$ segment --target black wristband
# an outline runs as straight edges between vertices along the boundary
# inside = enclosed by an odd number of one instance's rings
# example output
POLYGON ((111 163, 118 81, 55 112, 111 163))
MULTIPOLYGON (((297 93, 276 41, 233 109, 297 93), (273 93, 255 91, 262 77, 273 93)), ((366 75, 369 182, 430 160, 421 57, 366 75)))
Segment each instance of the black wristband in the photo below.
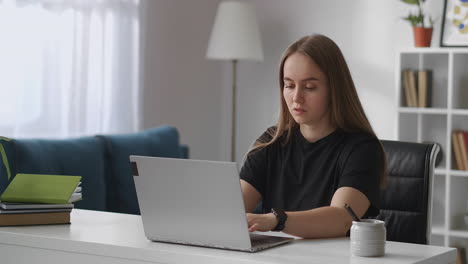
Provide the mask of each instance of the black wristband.
POLYGON ((282 231, 285 227, 285 223, 288 217, 284 210, 280 208, 272 208, 271 211, 274 214, 278 221, 278 223, 274 229, 271 230, 273 231, 282 231))

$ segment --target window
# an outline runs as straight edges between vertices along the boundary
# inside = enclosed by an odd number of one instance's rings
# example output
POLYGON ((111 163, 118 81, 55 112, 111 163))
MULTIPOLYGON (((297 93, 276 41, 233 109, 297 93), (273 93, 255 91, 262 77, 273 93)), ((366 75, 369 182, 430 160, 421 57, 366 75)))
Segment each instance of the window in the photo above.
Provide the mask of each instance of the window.
POLYGON ((3 38, 0 42, 0 103, 0 135, 10 137, 41 137, 60 138, 105 133, 133 132, 139 128, 139 94, 140 86, 139 59, 140 55, 139 42, 140 21, 139 14, 140 0, 1 0, 0 5, 0 34, 3 38))

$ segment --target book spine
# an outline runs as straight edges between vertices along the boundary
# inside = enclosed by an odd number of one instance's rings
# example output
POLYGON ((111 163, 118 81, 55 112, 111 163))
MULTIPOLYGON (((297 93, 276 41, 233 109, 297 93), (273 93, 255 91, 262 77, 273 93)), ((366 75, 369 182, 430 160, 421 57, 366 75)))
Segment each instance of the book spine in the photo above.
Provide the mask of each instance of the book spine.
POLYGON ((427 107, 427 71, 418 71, 418 96, 419 94, 418 102, 418 106, 423 108, 427 107))
POLYGON ((403 80, 402 78, 403 86, 402 88, 404 89, 404 90, 406 106, 409 107, 411 106, 411 99, 409 86, 408 71, 409 70, 405 70, 401 72, 403 73, 402 74, 403 80))
POLYGON ((40 213, 26 214, 0 215, 0 226, 8 226, 29 225, 33 225, 56 224, 70 224, 70 212, 64 212, 62 213, 40 213))
POLYGON ((465 170, 468 170, 468 131, 460 131, 459 138, 460 136, 460 144, 462 148, 463 154, 462 153, 463 159, 463 165, 465 168, 465 170))
POLYGON ((468 150, 466 147, 466 146, 468 143, 468 142, 465 142, 465 140, 464 135, 465 131, 460 131, 458 134, 459 139, 459 143, 461 151, 463 162, 463 164, 464 170, 468 170, 468 150))
POLYGON ((15 196, 11 196, 6 199, 1 200, 4 202, 17 203, 31 203, 50 204, 67 204, 68 202, 68 200, 59 199, 47 198, 37 198, 25 197, 15 196))
POLYGON ((67 204, 47 204, 27 203, 4 203, 0 202, 0 208, 4 210, 14 210, 35 209, 70 209, 74 208, 74 204, 71 203, 67 204))
POLYGON ((426 107, 432 107, 432 99, 433 81, 433 74, 432 70, 426 70, 426 100, 425 98, 426 103, 426 107))
POLYGON ((417 107, 418 105, 418 101, 417 97, 418 97, 416 89, 416 80, 414 71, 410 70, 409 73, 409 84, 411 100, 411 106, 413 107, 417 107))
POLYGON ((453 131, 452 134, 452 146, 454 151, 456 164, 455 169, 459 170, 463 170, 464 169, 463 162, 461 158, 460 148, 457 135, 458 131, 453 131))

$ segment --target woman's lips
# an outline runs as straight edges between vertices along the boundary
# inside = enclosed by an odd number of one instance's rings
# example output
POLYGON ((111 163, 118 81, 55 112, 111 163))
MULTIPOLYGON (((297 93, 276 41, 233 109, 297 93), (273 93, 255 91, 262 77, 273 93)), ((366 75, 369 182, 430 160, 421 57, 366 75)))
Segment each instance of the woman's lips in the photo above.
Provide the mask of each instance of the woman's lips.
POLYGON ((293 108, 293 112, 298 115, 302 114, 306 112, 304 109, 300 108, 293 108))

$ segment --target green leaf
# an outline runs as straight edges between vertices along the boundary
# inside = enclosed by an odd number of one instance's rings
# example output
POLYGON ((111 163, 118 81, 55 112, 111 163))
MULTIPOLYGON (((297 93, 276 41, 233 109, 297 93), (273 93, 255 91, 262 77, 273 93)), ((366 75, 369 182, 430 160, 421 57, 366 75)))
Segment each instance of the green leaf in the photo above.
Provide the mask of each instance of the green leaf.
MULTIPOLYGON (((7 173, 7 179, 9 180, 11 177, 10 167, 8 161, 7 157, 6 152, 2 144, 0 142, 0 153, 2 160, 3 163, 7 173)), ((11 141, 12 140, 6 137, 0 136, 0 140, 9 141, 11 141)))
POLYGON ((418 24, 422 24, 424 17, 425 16, 421 14, 417 15, 414 15, 410 13, 408 16, 403 18, 405 20, 409 21, 412 25, 413 26, 418 26, 418 24))
POLYGON ((2 144, 0 142, 0 152, 2 159, 3 162, 6 169, 7 175, 7 179, 9 180, 11 176, 10 168, 9 165, 5 150, 2 144))
POLYGON ((419 0, 400 0, 403 2, 407 4, 414 5, 419 5, 419 0))

